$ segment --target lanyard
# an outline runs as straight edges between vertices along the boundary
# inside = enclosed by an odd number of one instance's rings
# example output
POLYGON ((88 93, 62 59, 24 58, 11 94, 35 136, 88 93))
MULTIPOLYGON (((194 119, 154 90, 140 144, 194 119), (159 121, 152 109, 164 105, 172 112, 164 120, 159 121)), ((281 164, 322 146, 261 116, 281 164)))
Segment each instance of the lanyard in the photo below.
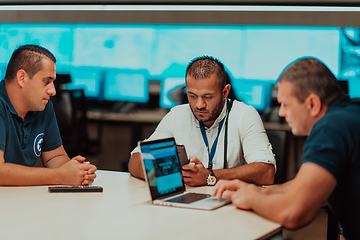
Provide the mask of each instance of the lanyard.
MULTIPOLYGON (((213 162, 212 161, 214 157, 216 150, 218 139, 219 136, 225 119, 227 117, 224 117, 219 123, 217 137, 216 137, 212 146, 211 151, 209 151, 209 147, 208 140, 207 138, 204 124, 201 122, 199 122, 199 124, 202 136, 207 149, 207 151, 209 155, 209 161, 208 168, 211 169, 212 169, 213 162)), ((229 102, 228 103, 229 105, 229 102)))
POLYGON ((201 132, 202 134, 203 139, 207 149, 207 151, 209 155, 209 161, 208 168, 212 169, 212 161, 215 154, 216 149, 219 135, 223 124, 225 119, 225 117, 220 123, 219 121, 218 133, 216 139, 215 139, 211 149, 211 151, 209 151, 209 146, 205 130, 205 127, 203 123, 201 122, 199 123, 201 132))

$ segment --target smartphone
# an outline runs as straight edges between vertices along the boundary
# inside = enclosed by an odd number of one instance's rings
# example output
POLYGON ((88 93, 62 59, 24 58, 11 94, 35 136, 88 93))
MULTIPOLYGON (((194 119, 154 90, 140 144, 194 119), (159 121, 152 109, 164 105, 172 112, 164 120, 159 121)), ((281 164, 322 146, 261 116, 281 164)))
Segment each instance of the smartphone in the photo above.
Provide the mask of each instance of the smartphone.
POLYGON ((189 159, 186 152, 185 147, 184 145, 176 145, 176 148, 180 163, 181 167, 182 167, 187 164, 189 164, 189 159))

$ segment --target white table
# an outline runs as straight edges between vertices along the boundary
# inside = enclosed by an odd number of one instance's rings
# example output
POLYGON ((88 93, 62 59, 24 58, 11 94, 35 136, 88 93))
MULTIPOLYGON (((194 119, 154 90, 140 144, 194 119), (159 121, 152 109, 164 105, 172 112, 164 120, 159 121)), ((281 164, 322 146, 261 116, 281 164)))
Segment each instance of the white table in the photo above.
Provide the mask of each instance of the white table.
MULTIPOLYGON (((104 193, 48 193, 48 186, 28 187, 0 187, 0 239, 8 240, 15 239, 79 239, 90 240, 95 239, 99 240, 116 239, 139 239, 143 240, 162 239, 262 239, 281 231, 281 225, 267 220, 250 211, 245 211, 237 209, 231 204, 213 211, 196 210, 152 205, 146 183, 129 175, 128 173, 107 171, 97 171, 98 176, 94 184, 103 186, 104 193)), ((199 188, 188 188, 187 190, 211 193, 211 187, 201 187, 199 188)))

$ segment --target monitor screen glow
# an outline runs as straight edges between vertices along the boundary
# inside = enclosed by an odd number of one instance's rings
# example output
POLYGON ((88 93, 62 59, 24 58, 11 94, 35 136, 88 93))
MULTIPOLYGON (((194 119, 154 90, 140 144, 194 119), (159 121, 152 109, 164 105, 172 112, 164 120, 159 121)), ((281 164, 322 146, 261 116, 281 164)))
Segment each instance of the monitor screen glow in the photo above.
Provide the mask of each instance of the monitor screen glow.
POLYGON ((144 71, 118 71, 116 70, 112 71, 110 70, 105 73, 104 86, 104 100, 109 101, 121 101, 128 102, 147 103, 149 99, 149 82, 144 71))
POLYGON ((6 67, 5 66, 1 66, 0 64, 0 81, 4 79, 6 71, 6 67))
POLYGON ((354 79, 350 79, 348 80, 349 88, 349 94, 350 98, 360 98, 360 79, 358 78, 352 78, 354 79))
POLYGON ((240 80, 232 80, 231 84, 235 94, 236 98, 244 102, 245 104, 253 106, 259 113, 263 113, 271 104, 272 98, 272 88, 273 84, 269 81, 255 80, 246 80, 242 79, 240 80))
POLYGON ((336 27, 317 27, 275 26, 248 26, 242 31, 241 46, 241 64, 239 64, 240 74, 240 78, 245 79, 250 79, 269 80, 275 83, 283 69, 291 62, 300 57, 310 56, 315 57, 323 61, 328 66, 335 76, 339 76, 340 56, 340 28, 336 27))
POLYGON ((77 66, 89 66, 124 69, 145 69, 150 70, 152 67, 152 59, 155 30, 152 25, 126 24, 76 24, 73 29, 74 33, 73 36, 74 48, 72 65, 77 66))
POLYGON ((66 84, 66 89, 77 89, 81 88, 84 89, 84 93, 87 99, 96 99, 101 100, 102 96, 101 95, 101 90, 100 92, 103 74, 103 71, 99 70, 94 70, 90 68, 73 68, 70 72, 71 79, 71 83, 66 84))
POLYGON ((21 45, 26 44, 34 44, 43 46, 52 52, 56 58, 58 63, 66 65, 70 65, 73 52, 73 45, 72 24, 61 24, 39 23, 23 23, 19 24, 3 23, 0 26, 0 63, 7 64, 14 50, 21 45))
POLYGON ((182 98, 184 93, 185 95, 184 89, 185 91, 185 80, 182 76, 182 78, 165 78, 161 83, 160 98, 160 100, 159 104, 161 108, 169 109, 177 105, 182 103, 182 98))

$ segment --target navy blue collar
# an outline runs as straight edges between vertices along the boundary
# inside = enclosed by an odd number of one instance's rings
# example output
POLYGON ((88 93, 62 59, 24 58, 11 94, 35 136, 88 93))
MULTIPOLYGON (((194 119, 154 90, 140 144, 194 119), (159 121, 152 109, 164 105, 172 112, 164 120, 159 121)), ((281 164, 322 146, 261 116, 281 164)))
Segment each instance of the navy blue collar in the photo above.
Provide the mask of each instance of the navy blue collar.
POLYGON ((360 104, 360 101, 358 99, 354 100, 351 100, 349 96, 349 95, 345 94, 347 95, 341 96, 341 97, 337 99, 329 105, 327 112, 330 112, 336 109, 341 108, 345 103, 345 105, 351 102, 358 102, 356 103, 360 104))
POLYGON ((0 82, 0 98, 4 104, 5 104, 8 109, 13 115, 17 115, 18 117, 18 114, 14 107, 13 106, 10 100, 5 87, 5 82, 4 80, 0 82))
MULTIPOLYGON (((12 115, 15 115, 19 120, 21 119, 22 121, 22 117, 19 116, 17 111, 15 109, 9 98, 7 91, 6 92, 5 82, 3 79, 0 83, 0 98, 1 100, 12 115)), ((34 119, 37 112, 36 112, 31 111, 26 114, 24 122, 30 122, 34 119)))

